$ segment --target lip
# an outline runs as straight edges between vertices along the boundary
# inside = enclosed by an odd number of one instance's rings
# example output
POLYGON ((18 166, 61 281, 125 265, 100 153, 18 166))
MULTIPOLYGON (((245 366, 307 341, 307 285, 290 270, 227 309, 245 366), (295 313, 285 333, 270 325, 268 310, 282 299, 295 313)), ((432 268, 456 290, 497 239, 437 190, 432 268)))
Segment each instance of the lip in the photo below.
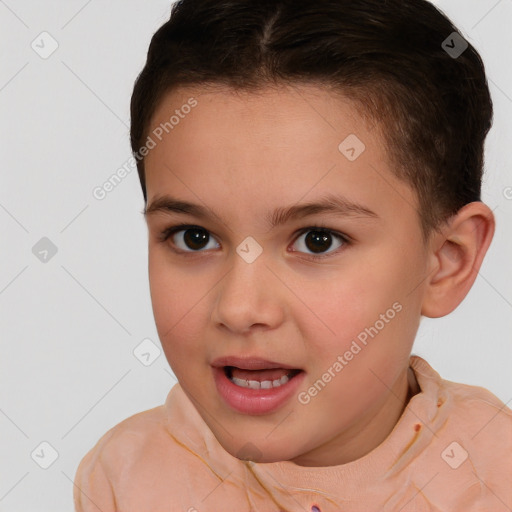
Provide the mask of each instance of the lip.
MULTIPOLYGON (((232 364, 224 364, 220 366, 212 366, 213 370, 216 387, 219 394, 227 405, 236 411, 240 413, 251 415, 260 415, 272 413, 282 407, 296 392, 298 387, 303 381, 305 377, 305 371, 301 371, 286 383, 276 388, 262 389, 258 389, 244 388, 236 385, 227 377, 224 371, 224 366, 239 366, 233 362, 233 358, 228 358, 232 364)), ((260 359, 256 360, 252 359, 254 365, 261 364, 263 360, 260 359)), ((288 366, 279 365, 274 368, 291 368, 288 366)), ((247 365, 250 360, 246 359, 242 362, 247 365)), ((244 368, 247 369, 262 369, 260 368, 244 368)), ((269 360, 264 362, 268 364, 269 360)))
POLYGON ((301 369, 282 363, 268 360, 256 357, 244 357, 228 356, 215 359, 212 364, 213 367, 220 368, 227 366, 234 366, 241 369, 251 370, 270 369, 280 368, 287 369, 301 369))

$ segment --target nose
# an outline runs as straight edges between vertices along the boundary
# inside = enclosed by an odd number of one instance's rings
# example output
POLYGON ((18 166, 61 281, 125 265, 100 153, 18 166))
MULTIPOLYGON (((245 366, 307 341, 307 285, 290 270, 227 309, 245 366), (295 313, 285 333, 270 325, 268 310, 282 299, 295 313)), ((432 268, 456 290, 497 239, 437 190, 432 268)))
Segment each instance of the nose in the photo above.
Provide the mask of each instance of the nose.
POLYGON ((286 287, 281 282, 275 275, 275 270, 271 270, 265 258, 261 256, 251 263, 248 263, 235 252, 231 269, 223 277, 217 288, 217 294, 212 313, 212 321, 217 325, 225 328, 234 333, 248 333, 256 329, 266 330, 276 328, 282 323, 284 316, 286 287))

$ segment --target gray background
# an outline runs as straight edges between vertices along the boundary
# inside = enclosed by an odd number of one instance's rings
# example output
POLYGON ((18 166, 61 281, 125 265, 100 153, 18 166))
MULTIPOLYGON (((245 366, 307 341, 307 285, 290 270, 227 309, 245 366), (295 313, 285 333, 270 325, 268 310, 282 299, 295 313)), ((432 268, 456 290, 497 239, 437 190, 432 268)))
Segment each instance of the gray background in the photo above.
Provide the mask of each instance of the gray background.
MULTIPOLYGON (((149 367, 141 363, 132 352, 147 337, 160 347, 150 304, 147 268, 147 234, 142 215, 143 199, 135 169, 101 202, 93 196, 94 188, 101 185, 129 159, 129 102, 134 81, 143 66, 151 36, 170 15, 169 0, 135 1, 46 1, 0 0, 0 123, 1 157, 0 168, 0 316, 1 320, 0 397, 0 511, 72 511, 72 483, 79 461, 108 429, 133 414, 162 404, 175 381, 163 354, 152 347, 149 367), (40 53, 51 49, 52 41, 41 32, 47 31, 59 46, 53 54, 44 59, 32 47, 32 41, 40 53), (44 263, 41 251, 50 248, 44 263), (53 254, 45 236, 58 251, 53 254)), ((512 0, 440 0, 436 2, 484 57, 495 107, 495 124, 487 140, 484 200, 494 211, 498 221, 495 238, 475 285, 460 307, 446 318, 422 321, 413 352, 425 358, 445 379, 487 387, 506 403, 512 399, 510 364, 512 357, 512 187, 511 155, 512 77, 512 0)))

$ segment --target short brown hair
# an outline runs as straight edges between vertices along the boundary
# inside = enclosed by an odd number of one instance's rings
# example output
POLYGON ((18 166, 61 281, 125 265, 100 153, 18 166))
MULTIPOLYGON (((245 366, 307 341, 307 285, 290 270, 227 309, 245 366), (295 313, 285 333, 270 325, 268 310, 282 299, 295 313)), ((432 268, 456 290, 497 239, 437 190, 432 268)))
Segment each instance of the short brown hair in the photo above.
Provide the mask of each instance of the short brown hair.
MULTIPOLYGON (((242 90, 256 90, 270 85, 307 83, 326 87, 356 102, 361 114, 378 124, 395 174, 413 187, 418 197, 423 234, 427 235, 467 203, 480 200, 485 138, 492 125, 493 107, 481 57, 471 44, 456 58, 443 48, 443 44, 457 30, 448 17, 426 0, 260 0, 181 0, 173 5, 170 18, 152 37, 145 66, 135 82, 131 103, 131 146, 135 155, 145 144, 153 115, 164 96, 172 90, 187 85, 223 85, 242 90)), ((144 161, 139 155, 137 167, 146 204, 144 161)))

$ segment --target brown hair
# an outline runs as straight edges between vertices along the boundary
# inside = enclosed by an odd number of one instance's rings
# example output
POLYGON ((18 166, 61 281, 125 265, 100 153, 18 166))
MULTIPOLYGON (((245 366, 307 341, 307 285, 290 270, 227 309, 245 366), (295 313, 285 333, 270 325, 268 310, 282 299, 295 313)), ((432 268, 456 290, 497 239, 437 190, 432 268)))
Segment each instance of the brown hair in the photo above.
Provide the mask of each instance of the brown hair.
POLYGON ((418 196, 422 227, 425 237, 467 203, 480 200, 485 137, 492 125, 493 108, 482 59, 471 44, 457 57, 443 48, 446 39, 450 47, 467 43, 462 39, 448 39, 457 29, 443 13, 425 0, 261 0, 180 0, 173 6, 170 18, 152 37, 145 66, 135 82, 131 103, 131 146, 137 161, 139 177, 146 203, 144 161, 138 152, 145 144, 153 115, 164 96, 172 90, 187 85, 224 85, 235 89, 252 91, 272 85, 305 83, 323 86, 356 102, 361 114, 377 124, 395 173, 415 189, 418 196))

